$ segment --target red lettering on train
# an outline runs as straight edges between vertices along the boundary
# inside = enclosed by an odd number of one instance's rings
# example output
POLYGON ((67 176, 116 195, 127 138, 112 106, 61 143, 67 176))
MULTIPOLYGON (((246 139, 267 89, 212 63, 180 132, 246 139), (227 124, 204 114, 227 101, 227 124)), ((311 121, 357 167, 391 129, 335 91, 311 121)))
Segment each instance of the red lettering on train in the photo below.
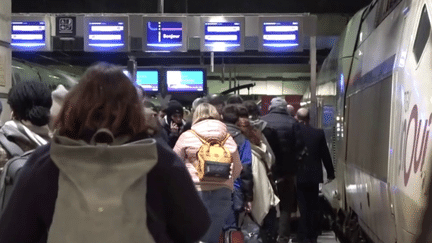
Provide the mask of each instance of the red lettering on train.
POLYGON ((428 119, 422 120, 418 120, 418 108, 416 104, 412 109, 410 117, 407 126, 407 120, 404 121, 403 129, 402 148, 401 152, 402 156, 402 160, 404 163, 404 183, 406 187, 408 183, 411 175, 412 169, 416 173, 422 171, 425 159, 429 137, 430 130, 429 129, 431 124, 432 118, 432 113, 428 119), (410 136, 410 131, 414 131, 413 137, 413 141, 412 148, 408 150, 407 146, 408 144, 408 139, 410 136), (409 157, 409 165, 407 169, 406 158, 407 160, 407 150, 412 152, 409 157), (424 124, 424 128, 422 130, 422 124, 424 124))

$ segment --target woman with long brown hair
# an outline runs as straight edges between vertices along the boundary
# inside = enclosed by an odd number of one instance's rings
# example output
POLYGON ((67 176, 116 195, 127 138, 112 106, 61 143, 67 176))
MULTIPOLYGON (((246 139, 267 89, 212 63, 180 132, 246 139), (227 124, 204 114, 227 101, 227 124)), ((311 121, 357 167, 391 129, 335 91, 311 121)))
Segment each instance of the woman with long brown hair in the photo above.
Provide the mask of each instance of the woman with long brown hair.
POLYGON ((89 68, 78 84, 69 92, 55 123, 56 129, 52 143, 37 149, 23 168, 19 180, 8 204, 0 219, 0 242, 195 242, 205 233, 210 223, 207 211, 196 191, 188 173, 182 162, 168 146, 149 137, 143 109, 133 83, 123 74, 122 69, 113 65, 102 63, 89 68))

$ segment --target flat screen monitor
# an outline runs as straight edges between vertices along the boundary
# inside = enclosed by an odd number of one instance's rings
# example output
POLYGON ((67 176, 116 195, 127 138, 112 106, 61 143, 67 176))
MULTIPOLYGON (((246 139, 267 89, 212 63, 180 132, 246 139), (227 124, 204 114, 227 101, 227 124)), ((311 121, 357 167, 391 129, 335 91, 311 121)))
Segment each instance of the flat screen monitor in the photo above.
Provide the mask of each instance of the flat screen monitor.
POLYGON ((239 18, 233 19, 226 19, 223 21, 217 21, 213 18, 212 18, 202 20, 203 24, 202 51, 223 52, 229 52, 244 51, 244 19, 239 18))
POLYGON ((197 69, 193 70, 190 69, 186 70, 166 70, 167 92, 182 92, 201 93, 205 93, 206 87, 206 73, 204 69, 199 70, 197 69))
POLYGON ((281 52, 302 51, 302 22, 298 19, 293 18, 289 19, 280 19, 268 17, 269 18, 260 19, 261 32, 260 41, 260 51, 270 51, 281 52))
POLYGON ((143 47, 144 51, 183 51, 181 52, 187 51, 187 30, 186 26, 187 22, 187 17, 144 17, 143 21, 144 32, 143 43, 143 47))
POLYGON ((99 18, 87 18, 86 24, 85 45, 84 47, 85 51, 118 52, 128 51, 128 23, 127 18, 105 18, 107 19, 99 18))
POLYGON ((141 86, 145 91, 150 92, 155 92, 159 91, 159 71, 157 70, 148 70, 138 69, 136 75, 136 81, 137 85, 141 86))
POLYGON ((49 28, 47 22, 43 18, 31 20, 27 18, 13 18, 11 25, 11 45, 14 50, 25 51, 49 51, 50 46, 49 45, 50 36, 49 35, 49 28), (19 19, 21 20, 14 20, 19 19))

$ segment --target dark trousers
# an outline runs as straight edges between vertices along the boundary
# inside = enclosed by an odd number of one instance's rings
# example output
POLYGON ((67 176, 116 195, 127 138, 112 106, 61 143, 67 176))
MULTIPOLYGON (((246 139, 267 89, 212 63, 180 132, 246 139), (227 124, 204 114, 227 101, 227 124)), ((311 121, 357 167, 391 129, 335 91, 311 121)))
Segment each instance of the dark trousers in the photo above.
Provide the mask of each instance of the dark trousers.
POLYGON ((277 212, 275 207, 272 207, 269 212, 264 219, 263 222, 262 226, 260 228, 260 233, 259 231, 260 239, 261 237, 263 243, 273 243, 276 241, 277 231, 276 221, 277 217, 277 212))
POLYGON ((298 238, 301 242, 306 239, 312 240, 312 242, 317 239, 318 235, 317 231, 318 227, 317 223, 319 219, 319 183, 303 183, 301 184, 297 184, 297 193, 300 212, 301 213, 298 234, 298 238))
POLYGON ((287 176, 281 181, 277 184, 280 202, 279 204, 280 208, 280 212, 279 227, 278 234, 280 239, 289 239, 291 235, 291 213, 296 211, 297 209, 295 178, 294 176, 287 176))

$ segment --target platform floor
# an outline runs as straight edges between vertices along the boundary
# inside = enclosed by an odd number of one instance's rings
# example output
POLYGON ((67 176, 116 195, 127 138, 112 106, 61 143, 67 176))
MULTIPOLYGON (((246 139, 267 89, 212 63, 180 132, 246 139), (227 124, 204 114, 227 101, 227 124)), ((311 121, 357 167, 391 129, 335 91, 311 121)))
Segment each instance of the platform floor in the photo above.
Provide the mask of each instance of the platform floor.
POLYGON ((338 241, 337 239, 334 232, 330 231, 326 232, 322 232, 324 233, 318 237, 318 243, 340 243, 339 239, 338 241))

